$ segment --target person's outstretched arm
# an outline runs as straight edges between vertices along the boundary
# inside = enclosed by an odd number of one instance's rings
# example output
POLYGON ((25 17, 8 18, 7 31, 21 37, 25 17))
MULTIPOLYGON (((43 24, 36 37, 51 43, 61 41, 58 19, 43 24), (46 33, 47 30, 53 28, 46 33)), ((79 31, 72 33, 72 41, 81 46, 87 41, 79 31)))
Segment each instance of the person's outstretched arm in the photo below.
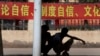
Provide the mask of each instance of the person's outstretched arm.
POLYGON ((66 36, 72 39, 78 40, 82 41, 83 44, 86 44, 85 41, 79 38, 72 36, 67 34, 66 36))

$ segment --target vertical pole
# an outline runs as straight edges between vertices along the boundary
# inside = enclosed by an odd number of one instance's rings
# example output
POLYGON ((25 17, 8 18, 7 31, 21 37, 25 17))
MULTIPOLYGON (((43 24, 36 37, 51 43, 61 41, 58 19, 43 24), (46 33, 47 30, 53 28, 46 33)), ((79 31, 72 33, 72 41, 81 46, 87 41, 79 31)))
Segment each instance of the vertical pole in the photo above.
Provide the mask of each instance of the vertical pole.
POLYGON ((3 56, 3 44, 2 39, 2 35, 1 24, 0 27, 0 56, 3 56))
POLYGON ((41 0, 34 0, 34 31, 33 29, 34 33, 33 31, 34 35, 32 36, 34 36, 33 41, 33 56, 40 56, 41 50, 41 0))

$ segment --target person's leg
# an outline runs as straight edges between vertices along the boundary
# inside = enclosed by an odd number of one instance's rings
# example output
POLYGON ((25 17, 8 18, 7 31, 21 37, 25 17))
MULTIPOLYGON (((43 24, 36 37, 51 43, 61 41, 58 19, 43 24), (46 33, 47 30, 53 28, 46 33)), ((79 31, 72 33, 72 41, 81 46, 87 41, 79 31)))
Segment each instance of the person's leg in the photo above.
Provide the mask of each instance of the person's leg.
POLYGON ((44 55, 46 56, 53 46, 51 42, 48 42, 48 45, 46 45, 44 55))
POLYGON ((62 44, 57 44, 59 45, 53 46, 53 50, 55 51, 56 55, 56 56, 60 56, 61 53, 63 49, 62 48, 62 44))
POLYGON ((63 46, 63 48, 62 46, 64 53, 63 51, 62 56, 69 56, 68 50, 69 51, 73 43, 74 39, 69 39, 63 46))
POLYGON ((41 53, 44 53, 45 51, 45 45, 41 45, 41 53))
POLYGON ((52 47, 52 45, 47 45, 46 48, 46 52, 44 53, 48 54, 49 50, 50 51, 52 47))
POLYGON ((65 50, 62 54, 62 56, 69 56, 69 53, 66 51, 65 50))
POLYGON ((60 56, 60 53, 56 53, 56 56, 60 56))
POLYGON ((74 39, 69 39, 63 46, 63 50, 68 51, 69 51, 69 50, 71 47, 74 41, 74 39))
POLYGON ((45 45, 41 47, 41 53, 43 53, 43 56, 47 56, 46 50, 46 48, 47 50, 46 45, 45 45))

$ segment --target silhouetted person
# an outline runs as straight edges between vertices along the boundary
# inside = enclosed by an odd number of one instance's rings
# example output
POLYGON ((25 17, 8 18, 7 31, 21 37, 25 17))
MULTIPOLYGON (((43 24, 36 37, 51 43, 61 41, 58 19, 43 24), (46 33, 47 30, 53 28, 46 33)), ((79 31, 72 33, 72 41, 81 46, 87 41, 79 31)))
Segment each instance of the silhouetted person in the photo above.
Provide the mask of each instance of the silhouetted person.
POLYGON ((72 43, 73 45, 74 40, 78 40, 82 41, 83 44, 85 44, 85 41, 76 37, 72 36, 68 34, 66 33, 68 33, 68 29, 66 28, 62 28, 61 32, 57 33, 53 36, 52 45, 54 46, 52 46, 54 51, 56 52, 57 56, 60 56, 60 53, 63 52, 63 56, 69 56, 68 52, 71 47, 72 43), (70 38, 67 42, 63 43, 62 42, 62 41, 64 37, 69 37, 70 38))
POLYGON ((41 31, 42 29, 41 34, 41 51, 43 54, 43 56, 47 56, 47 52, 48 46, 50 42, 51 38, 51 34, 48 32, 49 28, 47 25, 42 25, 42 27, 41 31), (47 44, 46 45, 46 43, 47 43, 47 44))

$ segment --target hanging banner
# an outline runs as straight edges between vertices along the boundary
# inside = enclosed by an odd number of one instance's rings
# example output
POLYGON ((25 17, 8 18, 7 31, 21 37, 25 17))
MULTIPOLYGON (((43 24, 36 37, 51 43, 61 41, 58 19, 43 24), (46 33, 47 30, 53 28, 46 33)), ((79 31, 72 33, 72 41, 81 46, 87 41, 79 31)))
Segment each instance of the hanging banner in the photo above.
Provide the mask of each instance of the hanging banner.
POLYGON ((42 16, 45 20, 45 17, 47 19, 51 18, 52 19, 99 19, 100 17, 100 4, 88 4, 90 3, 82 4, 66 4, 68 3, 64 4, 66 3, 62 4, 62 3, 57 4, 53 3, 55 4, 43 4, 42 7, 42 16))
MULTIPOLYGON (((92 3, 94 4, 87 3, 83 4, 85 3, 81 4, 79 3, 75 4, 63 3, 43 3, 42 6, 42 19, 99 19, 100 17, 100 4, 98 3, 92 3)), ((18 19, 22 20, 20 19, 24 20, 22 19, 26 20, 33 19, 34 15, 33 17, 34 13, 33 12, 34 8, 33 5, 34 7, 33 3, 29 2, 0 2, 0 19, 18 19)))
POLYGON ((0 19, 17 19, 24 20, 22 19, 26 20, 34 18, 33 17, 33 3, 26 3, 22 2, 24 3, 20 2, 0 2, 0 19))

